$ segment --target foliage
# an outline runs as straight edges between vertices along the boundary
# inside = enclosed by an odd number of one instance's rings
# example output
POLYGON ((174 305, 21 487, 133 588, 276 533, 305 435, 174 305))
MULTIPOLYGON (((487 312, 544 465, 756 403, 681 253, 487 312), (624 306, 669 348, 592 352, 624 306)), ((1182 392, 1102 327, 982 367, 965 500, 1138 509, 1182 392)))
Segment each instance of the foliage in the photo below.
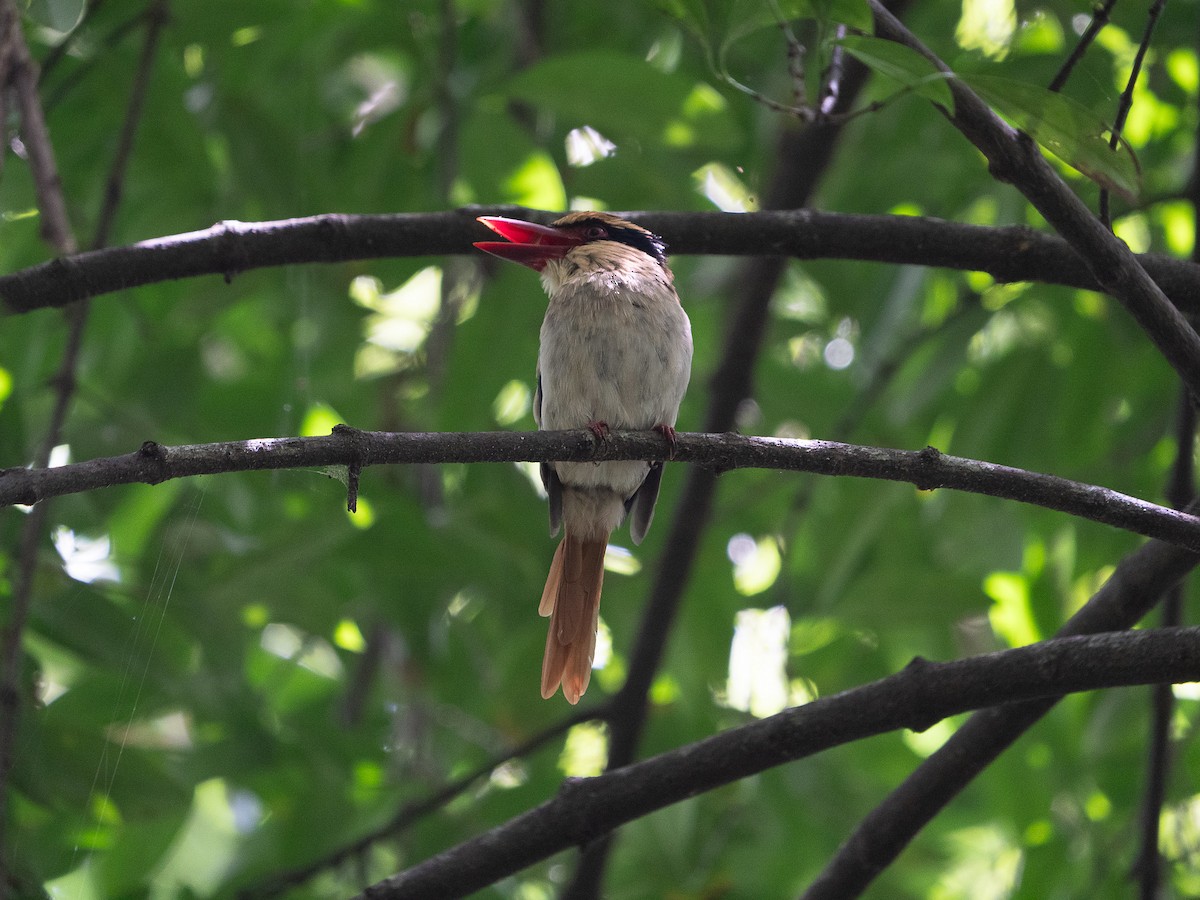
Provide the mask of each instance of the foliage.
MULTIPOLYGON (((8 857, 23 885, 63 897, 230 896, 327 857, 421 798, 567 716, 565 703, 537 697, 544 626, 534 609, 553 548, 533 467, 497 464, 365 469, 357 515, 345 515, 345 471, 254 472, 96 491, 53 500, 38 548, 8 804, 8 857)), ((838 18, 865 25, 860 3, 501 3, 484 0, 172 0, 110 244, 124 244, 237 220, 442 209, 470 203, 633 210, 754 210, 784 166, 776 136, 800 124, 737 87, 792 105, 787 42, 774 14, 825 16, 791 25, 813 44, 809 89, 834 54, 838 18)), ((914 656, 947 659, 1047 638, 1141 539, 1042 508, 893 484, 748 469, 724 475, 657 682, 639 757, 667 750, 814 696, 832 694, 899 670, 914 656), (731 656, 746 639, 785 647, 786 672, 759 671, 752 691, 731 656)), ((127 453, 146 440, 179 444, 326 432, 337 421, 376 431, 533 429, 529 406, 543 298, 531 273, 460 255, 300 266, 150 285, 93 301, 61 453, 77 460, 127 453)), ((790 264, 773 301, 741 431, 953 453, 1087 481, 1148 499, 1161 498, 1175 454, 1176 377, 1124 311, 1100 294, 952 271, 825 260, 790 264)), ((1137 201, 1117 200, 1115 232, 1135 249, 1187 255, 1194 239, 1194 211, 1184 199, 1198 122, 1194 9, 1167 7, 1116 155, 1096 150, 1101 122, 1111 123, 1145 21, 1142 7, 1119 7, 1057 100, 1042 90, 1073 46, 1079 4, 937 3, 912 4, 907 25, 996 107, 1062 156, 1061 174, 1094 209, 1101 186, 1138 190, 1137 201)), ((1143 689, 1069 697, 955 800, 871 889, 876 897, 1040 896, 1127 896, 1149 715, 1143 689)), ((672 806, 624 828, 608 869, 606 896, 791 897, 809 883, 860 819, 957 727, 948 720, 923 733, 894 733, 834 750, 672 806)), ((845 212, 933 216, 984 225, 1045 224, 939 113, 945 82, 869 36, 850 35, 840 45, 879 70, 855 105, 880 107, 848 121, 812 205, 845 212)), ((83 244, 94 231, 146 27, 137 0, 68 4, 33 3, 22 26, 40 60, 65 40, 41 85, 71 218, 83 244)), ((580 729, 494 771, 441 809, 290 891, 293 897, 343 896, 553 797, 565 774, 593 774, 604 731, 580 729)), ((57 310, 6 317, 0 327, 0 465, 27 465, 46 433, 66 331, 57 310)), ((605 701, 620 688, 686 471, 668 466, 656 525, 641 548, 615 536, 601 617, 611 646, 584 702, 605 701)), ((672 258, 698 351, 679 429, 700 431, 746 264, 725 257, 672 258)), ((1177 757, 1166 800, 1168 877, 1181 897, 1197 890, 1195 695, 1181 691, 1172 729, 1177 757)), ((29 167, 12 152, 0 178, 0 273, 47 259, 29 167)), ((567 879, 574 859, 564 855, 497 884, 488 896, 546 897, 567 879)), ((0 599, 13 597, 25 510, 0 511, 0 599)))

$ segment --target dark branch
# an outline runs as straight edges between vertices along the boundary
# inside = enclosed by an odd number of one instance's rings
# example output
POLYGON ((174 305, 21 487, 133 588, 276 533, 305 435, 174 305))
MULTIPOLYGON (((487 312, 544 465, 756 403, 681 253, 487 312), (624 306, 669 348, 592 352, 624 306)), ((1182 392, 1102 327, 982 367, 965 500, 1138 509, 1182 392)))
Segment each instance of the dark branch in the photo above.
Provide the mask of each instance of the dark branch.
MULTIPOLYGON (((508 207, 483 207, 431 213, 384 215, 328 215, 257 223, 223 222, 202 231, 159 238, 123 247, 80 253, 0 276, 0 296, 10 311, 20 313, 159 282, 215 274, 229 279, 244 271, 275 266, 382 258, 476 253, 470 244, 484 235, 474 217, 483 213, 515 215, 546 222, 559 214, 508 207)), ((1000 282, 1033 281, 1097 290, 1102 287, 1082 259, 1063 239, 1021 226, 985 227, 920 217, 836 214, 801 209, 738 214, 711 212, 633 212, 621 214, 663 235, 673 253, 743 256, 777 255, 802 259, 849 259, 986 272, 1000 282)), ((1186 312, 1200 312, 1200 265, 1158 254, 1137 257, 1173 303, 1186 312)))
POLYGON ((30 171, 33 178, 41 224, 41 236, 60 256, 76 252, 77 245, 69 220, 55 157, 38 92, 38 70, 20 33, 17 17, 13 17, 12 30, 15 38, 10 46, 11 79, 16 92, 21 123, 20 130, 27 152, 30 171))
MULTIPOLYGON (((1174 695, 1169 685, 1154 685, 1150 692, 1151 720, 1147 744, 1146 779, 1143 793, 1139 827, 1140 841, 1139 851, 1131 868, 1131 876, 1138 886, 1142 900, 1155 900, 1159 897, 1163 866, 1159 839, 1162 810, 1166 793, 1166 784, 1171 762, 1171 727, 1174 710, 1174 695)), ((1183 509, 1194 494, 1194 453, 1196 434, 1196 410, 1189 392, 1183 390, 1180 395, 1176 429, 1176 455, 1166 492, 1168 500, 1174 508, 1183 509)), ((1182 625, 1182 584, 1175 584, 1166 593, 1162 606, 1160 624, 1163 628, 1182 625)))
POLYGON ((167 0, 150 0, 144 14, 146 21, 146 33, 126 108, 125 116, 119 134, 117 148, 106 180, 105 189, 92 243, 93 250, 99 250, 107 246, 123 192, 124 181, 133 150, 134 140, 141 120, 162 30, 167 21, 167 0))
MULTIPOLYGON (((171 447, 149 441, 133 453, 50 468, 0 470, 0 505, 33 504, 50 497, 130 483, 156 484, 175 478, 253 470, 362 466, 404 463, 552 461, 667 460, 668 449, 658 432, 614 432, 601 444, 587 431, 490 432, 461 434, 368 432, 343 429, 329 436, 276 438, 171 447)), ((817 440, 795 440, 727 434, 678 434, 673 459, 720 471, 742 468, 763 468, 908 482, 923 490, 948 488, 1008 499, 1057 510, 1200 551, 1200 517, 1170 509, 1106 488, 988 462, 942 454, 930 446, 918 452, 817 440)))
MULTIPOLYGON (((1165 0, 1156 0, 1150 6, 1146 23, 1126 85, 1119 100, 1115 118, 1110 135, 1109 146, 1115 151, 1121 143, 1123 130, 1133 103, 1135 90, 1156 25, 1165 5, 1165 0)), ((1107 227, 1111 227, 1110 192, 1104 188, 1099 195, 1099 211, 1100 219, 1107 227)))
POLYGON ((1091 20, 1067 59, 1052 80, 1047 89, 1053 92, 1059 92, 1064 87, 1074 68, 1083 57, 1097 36, 1109 19, 1109 15, 1117 0, 1105 0, 1104 5, 1094 7, 1091 20))
POLYGON ((972 709, 1124 685, 1193 680, 1200 677, 1200 629, 1161 629, 1151 631, 1069 638, 943 664, 919 660, 890 677, 813 702, 593 778, 568 780, 555 798, 478 837, 367 889, 361 896, 373 900, 413 900, 464 896, 567 848, 584 845, 623 824, 694 795, 849 742, 902 728, 922 730, 942 719, 972 709))

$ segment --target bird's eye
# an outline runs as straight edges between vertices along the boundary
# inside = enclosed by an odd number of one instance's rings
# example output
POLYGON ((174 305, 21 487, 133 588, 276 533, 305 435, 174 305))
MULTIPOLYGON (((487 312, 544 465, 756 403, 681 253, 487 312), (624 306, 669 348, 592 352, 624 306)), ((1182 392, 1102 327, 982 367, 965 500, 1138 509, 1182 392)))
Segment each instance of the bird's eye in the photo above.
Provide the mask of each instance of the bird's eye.
POLYGON ((588 240, 598 240, 606 238, 608 237, 607 230, 603 227, 598 225, 594 225, 587 228, 585 235, 588 240))

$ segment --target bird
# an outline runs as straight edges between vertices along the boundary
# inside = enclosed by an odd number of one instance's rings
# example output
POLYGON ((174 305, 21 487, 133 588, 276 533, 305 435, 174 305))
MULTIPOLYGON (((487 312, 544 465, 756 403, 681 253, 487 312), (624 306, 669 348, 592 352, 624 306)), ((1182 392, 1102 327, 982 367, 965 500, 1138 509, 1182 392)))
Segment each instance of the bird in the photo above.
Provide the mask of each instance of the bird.
MULTIPOLYGON (((498 216, 479 216, 479 221, 506 240, 477 242, 475 248, 538 271, 549 301, 540 332, 533 411, 536 424, 542 430, 587 428, 601 441, 611 429, 658 430, 668 443, 670 457, 674 455, 677 416, 690 379, 693 348, 690 321, 679 300, 662 238, 637 224, 605 212, 577 210, 547 225, 498 216)), ((554 554, 538 609, 550 621, 542 665, 541 696, 550 700, 561 685, 565 700, 576 705, 588 687, 594 656, 606 550, 611 533, 629 516, 632 541, 639 545, 651 524, 662 477, 661 461, 543 462, 539 470, 548 498, 551 537, 565 533, 554 554)))

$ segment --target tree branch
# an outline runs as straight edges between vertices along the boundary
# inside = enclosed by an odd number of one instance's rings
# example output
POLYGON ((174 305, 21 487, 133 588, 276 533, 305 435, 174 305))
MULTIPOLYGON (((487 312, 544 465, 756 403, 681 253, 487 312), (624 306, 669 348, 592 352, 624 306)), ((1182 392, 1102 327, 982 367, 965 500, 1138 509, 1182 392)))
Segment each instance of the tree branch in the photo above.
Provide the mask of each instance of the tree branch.
MULTIPOLYGON (((1137 883, 1141 900, 1155 900, 1159 897, 1162 872, 1162 856, 1159 846, 1160 824, 1166 792, 1166 784, 1171 761, 1171 726, 1174 710, 1174 695, 1169 685, 1153 685, 1150 692, 1151 719, 1148 736, 1145 769, 1146 774, 1139 825, 1140 846, 1131 869, 1131 877, 1137 883)), ((1166 492, 1168 500, 1174 508, 1183 509, 1194 494, 1194 456, 1196 433, 1196 410, 1191 397, 1185 389, 1180 394, 1176 427, 1176 455, 1166 492)), ((1182 624, 1182 585, 1177 583, 1167 590, 1162 604, 1160 627, 1175 627, 1182 624)))
POLYGON ((902 671, 879 681, 836 694, 593 778, 568 780, 555 798, 490 831, 366 889, 361 896, 373 900, 413 900, 464 896, 569 847, 581 846, 623 824, 694 795, 849 742, 903 728, 924 730, 942 719, 973 709, 1018 701, 1041 703, 1076 691, 1168 681, 1189 681, 1200 677, 1200 629, 1157 629, 1150 631, 1067 638, 948 663, 932 663, 918 658, 902 671))
POLYGON ((1104 0, 1103 5, 1093 6, 1092 16, 1087 27, 1080 37, 1068 58, 1053 78, 1047 89, 1052 92, 1058 92, 1062 90, 1078 62, 1080 62, 1099 33, 1108 22, 1110 13, 1117 0, 1104 0))
MULTIPOLYGON (((1135 89, 1145 58, 1150 46, 1154 30, 1165 5, 1165 0, 1154 0, 1150 6, 1145 27, 1126 84, 1119 101, 1109 140, 1109 147, 1115 151, 1121 143, 1123 130, 1129 113, 1132 107, 1135 89)), ((1099 197, 1099 218, 1107 228, 1111 228, 1110 193, 1106 188, 1101 190, 1099 197)))
MULTIPOLYGON (((12 0, 0 0, 0 53, 5 67, 0 72, 0 91, 11 82, 16 94, 21 133, 36 194, 41 237, 60 255, 75 253, 78 245, 71 228, 54 153, 38 92, 38 71, 24 38, 20 17, 12 0)), ((13 588, 0 633, 0 895, 4 895, 17 880, 9 854, 7 833, 9 781, 15 757, 16 736, 21 711, 20 670, 23 657, 22 638, 32 598, 38 546, 46 522, 45 507, 37 509, 22 522, 13 588)), ((87 309, 79 304, 68 311, 69 330, 67 345, 57 373, 55 402, 36 462, 44 467, 61 429, 75 382, 75 373, 87 309)))
MULTIPOLYGON (((942 808, 1057 702, 1057 697, 1010 704, 976 713, 941 747, 919 765, 884 801, 868 814, 805 893, 804 900, 845 900, 858 896, 942 808)), ((1200 562, 1197 555, 1157 541, 1148 543, 1121 561, 1108 581, 1057 633, 1056 638, 1129 629, 1157 603, 1161 595, 1200 562)), ((1196 512, 1196 503, 1188 511, 1196 512)))
MULTIPOLYGON (((0 297, 10 312, 21 313, 154 283, 217 274, 229 280, 243 271, 276 266, 383 258, 475 253, 471 243, 485 234, 474 218, 483 214, 517 215, 546 223, 560 214, 508 206, 467 208, 440 212, 387 215, 327 215, 254 223, 226 221, 201 231, 163 237, 127 246, 80 253, 0 276, 0 297)), ((839 214, 798 209, 738 214, 714 212, 628 212, 622 214, 663 235, 673 253, 748 256, 778 255, 801 259, 846 259, 986 272, 1000 282, 1033 281, 1102 291, 1103 287, 1080 256, 1064 239, 1022 226, 976 226, 923 217, 839 214)), ((1137 256, 1171 301, 1186 313, 1200 312, 1200 265, 1159 254, 1137 256)))
MULTIPOLYGON (((38 94, 38 71, 21 34, 18 16, 14 15, 12 21, 13 40, 10 60, 12 81, 16 92, 21 123, 20 130, 28 156, 30 172, 33 177, 39 215, 41 236, 60 256, 76 253, 77 245, 70 223, 51 141, 38 94)), ((12 0, 5 0, 7 6, 12 0)))
MULTIPOLYGON (((986 156, 992 177, 1015 186, 1067 242, 1077 251, 1105 292, 1117 299, 1139 324, 1196 397, 1200 397, 1200 337, 1142 266, 1127 245, 1099 221, 1057 174, 1030 137, 1005 123, 960 79, 950 78, 946 82, 953 96, 954 110, 946 112, 952 124, 986 156)), ((940 70, 950 74, 950 69, 876 0, 869 0, 879 37, 899 43, 923 55, 940 70)))
MULTIPOLYGON (((658 432, 615 431, 598 443, 587 429, 564 431, 453 433, 366 432, 342 427, 329 436, 273 438, 170 447, 149 441, 133 453, 50 468, 0 468, 0 506, 37 503, 48 498, 121 484, 157 484, 174 478, 245 471, 407 463, 558 461, 667 460, 669 450, 658 432)), ((673 461, 688 462, 719 472, 742 468, 761 468, 908 482, 922 490, 948 488, 1022 502, 1068 513, 1200 552, 1200 517, 1158 505, 1107 488, 984 461, 943 454, 932 447, 912 451, 817 440, 798 440, 723 434, 678 433, 673 461)))
MULTIPOLYGON (((132 154, 137 130, 142 118, 145 100, 148 92, 160 37, 168 19, 168 0, 150 0, 145 10, 146 33, 118 138, 117 148, 106 181, 102 204, 98 216, 92 243, 93 250, 100 250, 107 246, 123 192, 124 180, 132 154)), ((94 11, 94 5, 88 12, 94 11)))

